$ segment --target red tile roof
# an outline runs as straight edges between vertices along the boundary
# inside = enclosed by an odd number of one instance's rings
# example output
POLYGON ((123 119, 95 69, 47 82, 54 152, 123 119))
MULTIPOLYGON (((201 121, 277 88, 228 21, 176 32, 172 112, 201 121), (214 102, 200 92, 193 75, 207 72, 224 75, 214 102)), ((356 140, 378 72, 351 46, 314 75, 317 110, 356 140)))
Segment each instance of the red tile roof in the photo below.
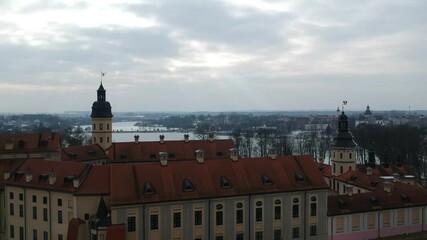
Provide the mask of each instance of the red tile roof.
POLYGON ((70 240, 78 240, 80 225, 85 224, 85 223, 86 222, 79 218, 73 218, 69 223, 68 227, 67 238, 65 239, 70 240))
POLYGON ((319 163, 318 167, 320 171, 324 177, 332 177, 332 166, 327 164, 319 163))
POLYGON ((356 194, 352 196, 344 195, 340 195, 328 196, 328 216, 332 216, 346 214, 382 210, 399 208, 417 206, 423 206, 427 205, 427 189, 416 185, 410 185, 398 182, 394 183, 391 183, 391 192, 385 192, 383 188, 376 191, 356 194))
POLYGON ((87 175, 82 182, 79 187, 74 194, 83 195, 102 195, 110 193, 110 183, 109 185, 110 177, 110 165, 93 165, 87 175))
POLYGON ((14 171, 24 162, 25 162, 25 159, 4 159, 0 160, 0 189, 4 189, 4 182, 3 184, 4 178, 4 173, 8 172, 10 173, 14 171))
POLYGON ((314 189, 329 189, 311 156, 289 156, 287 157, 278 157, 274 160, 266 157, 262 158, 244 158, 234 162, 230 159, 208 159, 199 165, 196 160, 176 161, 170 161, 167 166, 162 166, 158 163, 153 162, 138 164, 110 165, 111 173, 110 177, 111 191, 111 204, 116 205, 146 202, 159 202, 203 198, 209 198, 241 195, 270 193, 277 192, 298 191, 314 189), (194 187, 194 191, 184 191, 183 183, 184 179, 190 180, 194 187), (220 188, 220 182, 221 176, 226 177, 231 184, 231 188, 220 188), (154 190, 154 194, 144 194, 144 186, 149 182, 154 190), (271 180, 272 184, 263 185, 262 178, 263 173, 271 180), (301 175, 303 181, 296 180, 301 175))
POLYGON ((74 191, 75 189, 73 186, 73 181, 71 177, 77 177, 81 178, 85 172, 89 170, 90 166, 89 164, 74 162, 67 162, 53 161, 38 159, 28 159, 12 174, 9 179, 3 182, 7 185, 16 185, 25 187, 29 187, 47 189, 54 189, 58 191, 74 191), (56 175, 56 182, 50 186, 48 176, 49 172, 54 172, 56 175), (26 178, 25 174, 31 172, 32 180, 26 183, 26 178))
POLYGON ((107 159, 107 156, 105 152, 101 146, 97 144, 91 144, 93 145, 79 146, 72 146, 64 148, 61 149, 61 160, 64 161, 70 161, 85 162, 98 160, 107 159))
POLYGON ((159 161, 159 152, 167 152, 169 155, 169 160, 180 160, 195 159, 195 151, 200 149, 204 151, 205 157, 207 159, 219 159, 230 158, 229 150, 235 146, 232 140, 218 140, 216 139, 212 141, 206 140, 190 140, 187 142, 183 141, 164 141, 162 144, 160 141, 152 142, 139 142, 113 143, 111 147, 108 150, 108 157, 110 162, 142 162, 159 161))
POLYGON ((39 152, 57 152, 60 147, 60 133, 43 133, 41 134, 0 134, 0 153, 16 153, 39 152), (10 143, 11 149, 6 148, 7 143, 10 143))
POLYGON ((115 225, 112 225, 107 228, 107 233, 106 240, 126 240, 126 237, 125 224, 119 224, 115 225))

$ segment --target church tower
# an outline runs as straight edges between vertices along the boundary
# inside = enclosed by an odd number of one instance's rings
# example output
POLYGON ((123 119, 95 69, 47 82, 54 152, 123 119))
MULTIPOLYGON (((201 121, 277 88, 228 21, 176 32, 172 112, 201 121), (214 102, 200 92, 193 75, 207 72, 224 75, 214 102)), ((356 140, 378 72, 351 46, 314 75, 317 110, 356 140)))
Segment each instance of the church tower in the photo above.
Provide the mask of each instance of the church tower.
POLYGON ((91 115, 92 121, 92 143, 98 144, 105 150, 111 146, 112 138, 112 118, 113 116, 111 111, 111 107, 110 103, 106 99, 106 91, 103 86, 101 81, 100 85, 97 91, 97 101, 94 102, 92 106, 92 111, 91 115))
POLYGON ((338 130, 336 135, 331 145, 332 176, 338 176, 350 170, 355 170, 356 164, 357 145, 354 140, 353 136, 349 130, 348 125, 348 119, 343 110, 341 114, 338 118, 338 130))

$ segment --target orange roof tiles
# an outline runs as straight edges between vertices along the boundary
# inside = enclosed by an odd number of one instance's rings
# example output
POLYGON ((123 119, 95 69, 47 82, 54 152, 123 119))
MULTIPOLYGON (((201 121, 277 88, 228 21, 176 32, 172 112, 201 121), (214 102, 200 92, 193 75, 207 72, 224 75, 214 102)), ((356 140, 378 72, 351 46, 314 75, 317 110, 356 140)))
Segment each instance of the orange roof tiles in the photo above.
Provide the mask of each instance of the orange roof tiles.
POLYGON ((71 219, 68 225, 67 238, 65 239, 70 240, 78 240, 79 233, 80 227, 80 225, 85 224, 85 223, 86 222, 79 218, 75 218, 71 219))
POLYGON ((109 185, 110 177, 110 169, 109 165, 92 165, 90 170, 79 187, 74 194, 82 195, 109 194, 110 192, 110 183, 109 185))
POLYGON ((262 158, 244 158, 234 162, 230 159, 208 159, 199 165, 196 160, 176 161, 170 161, 167 166, 162 166, 158 163, 151 163, 116 165, 110 165, 111 173, 110 177, 111 191, 111 204, 116 205, 149 202, 157 202, 204 198, 208 198, 241 195, 305 190, 314 189, 328 189, 327 185, 313 160, 310 156, 289 156, 287 157, 278 157, 274 160, 266 157, 262 158), (225 176, 233 186, 224 189, 220 187, 220 176, 225 176), (190 180, 194 187, 194 191, 184 191, 183 183, 184 179, 190 180), (144 194, 144 185, 149 182, 154 190, 154 194, 144 194), (266 174, 273 183, 269 185, 263 185, 261 174, 266 174), (305 180, 300 182, 294 177, 297 171, 305 180))
POLYGON ((8 172, 10 173, 16 170, 25 160, 23 159, 1 159, 0 162, 0 189, 4 189, 4 183, 3 185, 4 177, 4 173, 8 172))
POLYGON ((103 159, 107 159, 107 156, 105 152, 100 145, 96 144, 91 144, 93 145, 79 146, 72 146, 64 148, 61 149, 61 160, 64 161, 71 161, 84 162, 98 160, 103 159))
POLYGON ((125 224, 119 224, 115 225, 112 225, 107 228, 107 233, 106 240, 126 240, 126 233, 125 224))
POLYGON ((15 153, 38 152, 54 152, 59 150, 60 146, 60 133, 43 133, 41 134, 0 134, 0 153, 15 153))
POLYGON ((215 159, 230 158, 229 150, 235 146, 232 140, 215 140, 211 141, 207 140, 190 140, 187 142, 183 141, 164 141, 162 144, 160 141, 152 142, 139 142, 113 143, 111 147, 108 150, 109 162, 119 163, 126 162, 142 162, 159 161, 159 152, 167 152, 169 160, 180 160, 195 159, 195 151, 200 149, 204 151, 205 157, 207 159, 215 159))

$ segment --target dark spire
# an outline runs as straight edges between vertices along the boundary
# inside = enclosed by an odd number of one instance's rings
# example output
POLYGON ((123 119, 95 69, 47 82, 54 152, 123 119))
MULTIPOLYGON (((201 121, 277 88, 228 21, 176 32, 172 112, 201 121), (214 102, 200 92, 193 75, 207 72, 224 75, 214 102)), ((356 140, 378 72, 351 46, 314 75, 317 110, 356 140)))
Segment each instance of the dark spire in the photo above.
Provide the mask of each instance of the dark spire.
POLYGON ((97 101, 94 102, 92 106, 92 110, 91 117, 94 118, 112 118, 111 107, 110 103, 106 100, 106 91, 103 86, 102 81, 101 81, 100 85, 97 91, 97 101))
POLYGON ((353 138, 353 136, 349 130, 348 119, 347 115, 346 115, 343 110, 342 112, 338 119, 338 128, 337 135, 335 136, 333 141, 331 145, 334 147, 337 147, 352 148, 357 146, 353 138))

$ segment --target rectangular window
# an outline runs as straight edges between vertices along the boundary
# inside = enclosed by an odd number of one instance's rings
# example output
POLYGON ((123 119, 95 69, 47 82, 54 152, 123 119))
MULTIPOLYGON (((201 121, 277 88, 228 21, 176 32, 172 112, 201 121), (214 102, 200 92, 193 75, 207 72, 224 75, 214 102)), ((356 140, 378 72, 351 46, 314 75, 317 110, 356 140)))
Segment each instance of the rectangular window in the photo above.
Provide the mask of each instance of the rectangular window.
POLYGON ((14 198, 14 194, 15 193, 11 192, 9 194, 9 199, 13 200, 14 198))
POLYGON ((58 234, 58 240, 63 240, 63 235, 62 234, 58 234))
POLYGON ((317 226, 316 225, 312 225, 311 227, 310 225, 310 236, 314 236, 317 235, 317 226))
POLYGON ((390 225, 390 211, 383 211, 382 218, 383 216, 383 227, 389 227, 390 225))
POLYGON ((96 143, 96 137, 93 137, 93 142, 96 143))
POLYGON ((57 199, 57 206, 62 206, 62 199, 57 199))
POLYGON ((63 219, 62 210, 58 210, 58 223, 61 224, 63 223, 63 219))
POLYGON ((240 233, 236 234, 236 240, 244 240, 244 234, 243 233, 240 233))
POLYGON ((10 234, 10 238, 14 238, 15 237, 14 234, 15 236, 14 225, 10 225, 10 230, 9 228, 10 231, 9 236, 10 234))
POLYGON ((38 238, 37 234, 38 235, 37 229, 33 229, 33 240, 37 240, 38 238))
POLYGON ((223 240, 223 236, 217 236, 216 235, 215 240, 223 240))
POLYGON ((194 225, 199 226, 197 225, 202 225, 202 211, 200 210, 198 210, 194 212, 194 225))
POLYGON ((127 231, 130 232, 135 232, 136 230, 136 217, 134 216, 129 216, 127 219, 127 231))
POLYGON ((99 130, 103 130, 103 124, 101 122, 99 125, 99 130))
POLYGON ((255 240, 262 240, 263 238, 263 232, 261 231, 256 231, 255 234, 255 240))
POLYGON ((23 227, 19 227, 19 240, 24 240, 24 228, 23 227))
POLYGON ((173 215, 173 226, 174 228, 178 228, 181 227, 181 212, 174 212, 173 215))
POLYGON ((43 208, 43 221, 48 221, 48 209, 47 208, 43 208))
POLYGON ((352 217, 352 231, 359 231, 360 229, 360 214, 353 214, 352 217))
POLYGON ((96 124, 93 124, 93 130, 96 130, 96 124))
POLYGON ((255 215, 256 221, 257 222, 261 222, 262 220, 263 209, 259 207, 257 208, 256 209, 255 215))
POLYGON ((37 196, 36 195, 32 195, 32 202, 35 203, 37 202, 37 196))
POLYGON ((32 215, 33 219, 37 219, 37 207, 33 206, 32 209, 32 215))
POLYGON ((238 209, 237 211, 236 209, 236 224, 242 224, 243 222, 244 217, 243 215, 243 211, 242 209, 238 209))
POLYGON ((419 222, 419 208, 413 208, 412 211, 412 223, 414 224, 419 222))
POLYGON ((43 204, 47 204, 47 197, 43 197, 43 204))
POLYGON ((223 225, 223 211, 217 211, 216 214, 216 225, 218 226, 223 225))
POLYGON ((14 214, 14 204, 12 203, 9 204, 10 215, 13 216, 14 214))
POLYGON ((299 206, 298 204, 294 204, 292 207, 292 217, 295 218, 299 218, 299 206))
POLYGON ((339 233, 343 232, 344 230, 344 219, 341 215, 340 217, 336 217, 336 232, 339 233))
POLYGON ((100 137, 100 143, 103 143, 103 137, 100 137))
POLYGON ((281 218, 281 206, 275 206, 274 209, 274 219, 276 220, 280 220, 281 218))
POLYGON ((374 229, 375 227, 375 213, 368 213, 367 218, 367 228, 370 229, 374 229))
POLYGON ((274 240, 281 240, 282 239, 281 234, 282 236, 282 231, 279 229, 275 229, 274 232, 274 240))
POLYGON ((295 227, 293 228, 292 229, 292 238, 299 238, 299 227, 295 227))
POLYGON ((106 123, 108 124, 106 126, 108 131, 110 128, 110 124, 106 123))
POLYGON ((311 203, 310 206, 310 216, 317 216, 317 203, 311 203))
POLYGON ((44 231, 43 234, 43 238, 44 240, 48 240, 48 232, 44 231))
POLYGON ((404 223, 404 218, 405 214, 404 213, 404 209, 398 209, 397 212, 397 224, 399 225, 403 225, 404 223))
POLYGON ((24 213, 24 207, 21 203, 19 206, 19 217, 23 217, 24 213))
POLYGON ((23 201, 23 193, 20 193, 19 196, 19 200, 22 201, 23 201))
POLYGON ((107 138, 107 143, 111 142, 110 141, 110 138, 108 136, 107 138))
POLYGON ((153 230, 158 230, 159 228, 159 218, 158 214, 154 214, 150 215, 150 229, 153 230))

